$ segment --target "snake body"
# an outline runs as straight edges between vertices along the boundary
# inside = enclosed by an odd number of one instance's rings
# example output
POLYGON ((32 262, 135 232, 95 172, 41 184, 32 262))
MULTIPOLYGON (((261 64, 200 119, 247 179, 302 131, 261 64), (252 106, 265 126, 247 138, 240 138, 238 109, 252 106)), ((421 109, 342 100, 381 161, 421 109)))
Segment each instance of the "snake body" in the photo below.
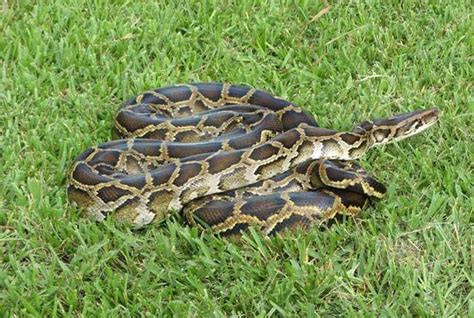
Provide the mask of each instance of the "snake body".
POLYGON ((363 122, 348 132, 339 132, 319 127, 312 117, 296 105, 263 91, 243 86, 212 83, 198 83, 165 87, 143 93, 124 103, 117 113, 115 123, 116 132, 121 139, 90 148, 80 155, 73 164, 68 189, 69 198, 81 208, 88 217, 100 221, 107 217, 139 227, 165 219, 172 210, 182 211, 189 223, 210 228, 213 232, 228 235, 238 234, 249 226, 259 227, 266 235, 293 228, 306 228, 332 218, 337 214, 354 214, 360 211, 371 197, 381 198, 385 193, 385 187, 353 161, 361 156, 372 147, 408 137, 432 125, 437 119, 437 109, 420 110, 384 119, 363 122))

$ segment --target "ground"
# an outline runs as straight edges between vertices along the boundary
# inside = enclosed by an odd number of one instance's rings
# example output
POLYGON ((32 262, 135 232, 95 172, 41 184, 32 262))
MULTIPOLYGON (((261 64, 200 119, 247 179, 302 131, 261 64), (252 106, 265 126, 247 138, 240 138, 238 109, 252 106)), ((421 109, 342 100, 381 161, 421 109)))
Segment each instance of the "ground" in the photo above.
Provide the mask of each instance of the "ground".
POLYGON ((334 315, 367 316, 473 316, 472 205, 473 136, 472 67, 472 13, 468 1, 330 1, 329 11, 323 2, 303 1, 52 1, 4 1, 0 7, 1 53, 0 108, 0 316, 135 316, 152 314, 206 316, 323 316, 334 315), (342 219, 330 227, 267 239, 252 230, 239 243, 214 237, 184 226, 181 217, 137 233, 106 222, 98 225, 84 220, 66 199, 67 172, 76 156, 89 147, 110 139, 114 113, 121 101, 150 88, 193 81, 211 81, 237 83, 265 89, 290 100, 313 113, 322 127, 344 130, 363 120, 421 108, 439 107, 441 116, 439 124, 408 140, 371 151, 360 163, 388 186, 388 195, 355 218, 342 219))

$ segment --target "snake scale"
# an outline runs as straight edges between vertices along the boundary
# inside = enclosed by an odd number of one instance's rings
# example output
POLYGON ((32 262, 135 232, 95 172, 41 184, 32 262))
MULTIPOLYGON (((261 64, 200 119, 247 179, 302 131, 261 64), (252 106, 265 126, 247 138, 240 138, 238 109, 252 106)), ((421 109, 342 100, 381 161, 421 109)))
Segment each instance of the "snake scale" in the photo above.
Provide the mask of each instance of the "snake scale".
POLYGON ((89 217, 98 221, 110 217, 119 222, 130 224, 137 228, 165 219, 173 210, 181 211, 189 224, 206 228, 222 235, 237 235, 250 226, 258 228, 265 234, 270 235, 294 228, 308 228, 332 218, 337 214, 354 215, 365 207, 370 198, 382 198, 386 191, 385 187, 354 162, 372 147, 409 137, 429 127, 438 120, 438 112, 436 108, 405 113, 388 118, 362 122, 349 132, 339 132, 318 127, 313 117, 294 104, 274 96, 267 92, 243 86, 217 83, 197 83, 165 87, 149 91, 135 97, 122 105, 116 114, 115 125, 116 134, 121 138, 88 149, 75 160, 69 178, 68 197, 89 217))

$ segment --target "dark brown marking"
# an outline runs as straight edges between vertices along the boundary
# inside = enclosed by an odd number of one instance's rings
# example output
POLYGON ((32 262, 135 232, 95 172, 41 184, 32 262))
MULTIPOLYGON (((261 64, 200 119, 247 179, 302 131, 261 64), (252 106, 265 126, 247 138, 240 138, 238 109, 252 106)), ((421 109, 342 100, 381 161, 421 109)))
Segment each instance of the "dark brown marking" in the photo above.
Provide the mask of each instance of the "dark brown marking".
POLYGON ((126 141, 122 140, 114 140, 102 144, 96 147, 99 149, 108 150, 112 150, 112 149, 116 150, 120 150, 122 151, 128 149, 128 146, 126 141))
MULTIPOLYGON (((300 164, 295 168, 296 172, 300 174, 304 174, 308 173, 308 170, 310 166, 313 161, 314 160, 309 160, 300 164)), ((313 171, 315 170, 313 166, 313 171)), ((317 167, 316 168, 317 170, 317 167)))
POLYGON ((357 133, 361 133, 362 134, 366 132, 371 130, 374 126, 373 122, 368 120, 367 120, 358 124, 353 130, 353 132, 357 133))
POLYGON ((250 154, 249 158, 255 160, 264 160, 269 158, 277 154, 279 154, 278 153, 280 149, 277 147, 273 146, 270 144, 264 144, 260 146, 259 146, 252 150, 251 154, 250 154))
POLYGON ((228 90, 228 97, 241 98, 243 97, 249 92, 250 88, 242 86, 236 85, 231 85, 228 90))
POLYGON ((174 158, 182 158, 209 153, 215 153, 221 149, 221 142, 207 142, 205 143, 186 144, 172 143, 168 144, 167 150, 169 157, 174 158))
POLYGON ((175 127, 197 126, 201 120, 202 119, 198 116, 189 116, 191 117, 187 117, 175 119, 171 121, 171 124, 175 127))
POLYGON ((338 132, 334 130, 317 127, 309 127, 305 129, 305 132, 308 137, 316 137, 331 136, 337 133, 338 132))
POLYGON ((344 142, 350 145, 352 145, 359 141, 361 137, 357 134, 347 133, 343 133, 345 134, 341 134, 340 137, 344 142))
POLYGON ((262 221, 266 221, 269 217, 278 213, 287 203, 283 198, 276 194, 270 194, 272 195, 267 195, 255 197, 250 198, 241 208, 241 214, 253 216, 257 218, 262 221))
POLYGON ((116 119, 120 126, 125 127, 128 131, 133 132, 140 129, 143 129, 148 126, 152 125, 156 125, 160 124, 163 120, 158 120, 150 117, 139 114, 133 113, 128 111, 118 112, 116 119))
POLYGON ((91 168, 87 165, 84 163, 79 163, 75 168, 72 175, 75 180, 83 184, 88 185, 95 185, 112 181, 113 179, 109 177, 98 175, 97 173, 93 172, 91 168))
MULTIPOLYGON (((368 195, 363 188, 361 183, 356 183, 356 184, 349 186, 347 186, 344 190, 357 193, 363 195, 368 195)), ((330 190, 329 191, 337 190, 339 189, 335 188, 330 187, 326 189, 330 190)))
POLYGON ((283 127, 285 131, 293 128, 297 127, 302 124, 307 124, 311 126, 317 127, 318 126, 315 120, 309 115, 304 112, 297 112, 292 110, 288 110, 288 111, 284 113, 281 119, 282 121, 283 127))
POLYGON ((313 221, 309 218, 304 216, 293 214, 295 215, 292 215, 288 218, 283 220, 277 224, 275 226, 269 234, 269 236, 276 235, 274 234, 280 233, 287 230, 306 229, 307 229, 311 226, 312 222, 313 221))
POLYGON ((215 102, 219 100, 221 98, 221 94, 223 86, 222 84, 214 83, 198 83, 193 85, 198 88, 198 89, 201 94, 205 97, 215 102))
POLYGON ((341 200, 342 204, 345 208, 354 207, 360 209, 362 209, 365 205, 367 200, 367 196, 357 193, 351 191, 335 189, 328 190, 338 196, 341 200))
POLYGON ((76 161, 80 161, 84 160, 96 150, 94 148, 90 148, 88 149, 78 156, 75 160, 76 161))
POLYGON ((153 185, 156 186, 162 185, 167 183, 171 177, 173 173, 177 167, 176 164, 172 163, 173 164, 168 164, 156 170, 152 171, 151 175, 153 180, 153 185))
MULTIPOLYGON (((336 167, 332 167, 326 166, 325 169, 326 174, 329 180, 333 182, 339 183, 340 182, 349 181, 357 178, 358 176, 357 175, 353 173, 336 167)), ((331 184, 332 183, 328 184, 330 186, 331 184)))
POLYGON ((383 195, 384 194, 387 192, 385 185, 379 182, 375 179, 371 177, 366 177, 366 180, 368 183, 374 190, 383 195))
POLYGON ((271 138, 272 134, 283 131, 281 125, 274 115, 268 115, 270 116, 265 116, 262 121, 258 124, 248 133, 240 133, 237 129, 231 132, 232 138, 228 139, 228 143, 231 148, 236 149, 242 149, 251 147, 258 143, 264 142, 271 138), (261 134, 265 133, 265 135, 261 134))
POLYGON ((262 119, 258 125, 258 126, 262 127, 258 129, 267 130, 278 132, 282 132, 283 130, 281 123, 278 118, 274 113, 267 113, 262 119))
POLYGON ((285 132, 281 134, 274 138, 274 140, 279 142, 283 144, 283 146, 287 148, 291 148, 295 143, 297 141, 301 138, 301 134, 295 129, 291 129, 291 130, 285 132))
POLYGON ((142 137, 145 138, 160 140, 167 140, 168 132, 170 132, 166 129, 152 129, 145 133, 142 137))
POLYGON ((233 215, 234 207, 232 202, 221 200, 214 200, 216 201, 211 201, 195 211, 194 210, 193 217, 196 221, 200 221, 205 223, 206 225, 211 226, 215 225, 220 224, 226 220, 233 215))
POLYGON ((225 236, 241 235, 241 232, 246 231, 249 227, 250 225, 246 223, 238 223, 233 227, 220 233, 220 235, 225 236))
POLYGON ((260 139, 262 131, 252 131, 251 133, 237 137, 234 139, 229 139, 228 144, 231 148, 236 149, 241 149, 248 148, 254 145, 255 145, 256 142, 260 141, 260 139))
POLYGON ((275 97, 267 92, 259 90, 257 90, 251 97, 249 100, 250 105, 251 104, 258 105, 267 107, 275 111, 282 109, 290 104, 289 102, 284 100, 275 98, 275 97))
POLYGON ((161 147, 162 143, 159 141, 146 141, 142 139, 137 139, 139 140, 135 140, 132 149, 146 156, 152 156, 157 157, 161 155, 161 147))
POLYGON ((179 107, 178 112, 176 112, 176 117, 178 118, 187 116, 191 116, 193 113, 192 107, 187 105, 179 107))
POLYGON ((113 185, 112 185, 105 187, 97 191, 98 195, 104 203, 108 203, 114 201, 115 201, 125 195, 130 195, 131 193, 132 192, 117 187, 113 185))
POLYGON ((222 171, 240 162, 242 158, 242 155, 243 151, 230 151, 232 152, 221 153, 223 154, 218 154, 215 156, 207 160, 207 161, 209 165, 209 173, 214 174, 222 171))
POLYGON ((320 210, 325 211, 333 207, 334 202, 334 198, 322 192, 318 191, 309 191, 305 192, 295 192, 289 194, 291 200, 296 206, 305 207, 314 207, 315 212, 320 210))
POLYGON ((95 165, 94 168, 99 174, 104 175, 111 175, 116 173, 118 172, 114 169, 115 168, 106 164, 98 164, 100 165, 95 165))
MULTIPOLYGON (((288 170, 275 176, 271 178, 270 179, 277 182, 281 182, 282 181, 286 178, 291 176, 293 172, 290 170, 288 170)), ((258 187, 263 181, 256 184, 253 184, 252 187, 258 187)))
POLYGON ((106 163, 112 166, 116 165, 120 157, 121 153, 118 151, 110 151, 105 150, 107 151, 102 151, 94 155, 92 159, 88 162, 92 165, 96 165, 102 163, 106 163))
POLYGON ((144 93, 141 102, 143 104, 166 105, 167 103, 167 101, 151 93, 144 93))
POLYGON ((173 86, 169 87, 166 89, 162 90, 158 89, 157 92, 163 94, 169 98, 172 102, 176 102, 189 100, 192 95, 192 91, 190 87, 181 85, 177 86, 173 86))
POLYGON ((204 112, 203 115, 216 114, 220 113, 221 112, 228 112, 226 111, 244 114, 246 114, 260 111, 264 109, 265 108, 257 105, 243 104, 225 104, 227 105, 221 107, 212 109, 204 112))
POLYGON ((201 172, 202 168, 201 164, 197 163, 184 163, 186 164, 182 164, 179 168, 179 173, 175 180, 174 179, 173 184, 177 186, 181 186, 187 182, 192 178, 196 176, 201 172))
POLYGON ((127 111, 139 114, 148 114, 153 113, 153 110, 149 104, 138 104, 140 105, 131 106, 127 108, 127 111))
POLYGON ((263 113, 259 112, 261 113, 255 113, 245 114, 242 116, 243 120, 243 124, 244 123, 247 125, 252 125, 262 120, 262 117, 263 113))
POLYGON ((224 112, 218 113, 209 114, 205 120, 204 123, 205 126, 209 126, 216 127, 216 128, 221 127, 223 122, 226 122, 234 117, 240 117, 234 112, 222 111, 224 112))
POLYGON ((133 187, 137 189, 141 189, 145 187, 146 183, 146 181, 145 176, 141 175, 129 175, 125 176, 122 176, 116 178, 123 184, 133 187))

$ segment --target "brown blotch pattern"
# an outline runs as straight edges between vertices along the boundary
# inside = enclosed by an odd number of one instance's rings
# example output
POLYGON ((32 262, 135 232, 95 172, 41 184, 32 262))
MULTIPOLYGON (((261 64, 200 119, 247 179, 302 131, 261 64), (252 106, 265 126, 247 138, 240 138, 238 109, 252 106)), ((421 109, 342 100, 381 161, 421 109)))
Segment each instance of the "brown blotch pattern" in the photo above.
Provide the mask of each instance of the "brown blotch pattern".
POLYGON ((216 102, 221 98, 221 94, 223 86, 222 84, 211 84, 213 85, 205 84, 195 84, 195 85, 200 93, 201 94, 212 101, 216 102))
POLYGON ((209 167, 208 171, 212 174, 215 174, 229 168, 238 163, 241 161, 243 151, 231 151, 233 152, 228 152, 223 154, 219 154, 207 160, 209 167))
POLYGON ((168 97, 168 99, 172 102, 180 102, 178 101, 188 100, 192 95, 192 91, 190 87, 182 85, 178 85, 180 86, 176 86, 163 89, 157 89, 156 92, 160 94, 162 94, 168 97))
POLYGON ((98 194, 104 203, 107 203, 115 201, 124 196, 132 194, 132 192, 123 189, 113 185, 109 185, 111 186, 105 187, 97 191, 98 194))
POLYGON ((283 220, 275 225, 272 230, 267 234, 271 236, 276 234, 285 231, 300 229, 302 230, 310 228, 311 224, 313 223, 311 219, 306 216, 296 215, 298 214, 293 214, 288 218, 283 220))
POLYGON ((287 203, 285 200, 278 195, 267 195, 265 196, 255 197, 248 200, 240 209, 241 213, 244 214, 256 217, 262 221, 266 221, 269 217, 278 213, 287 203))
POLYGON ((307 114, 301 112, 297 112, 294 110, 290 110, 286 112, 285 112, 281 119, 283 126, 285 130, 288 130, 294 127, 297 127, 303 124, 307 124, 313 126, 317 126, 317 125, 314 119, 310 117, 309 118, 307 114))
POLYGON ((360 135, 353 134, 349 133, 342 133, 344 134, 340 134, 340 138, 345 142, 350 145, 352 145, 359 141, 361 137, 360 136, 360 135))
POLYGON ((112 166, 116 165, 121 155, 121 152, 117 151, 109 150, 108 151, 104 151, 96 153, 89 162, 89 164, 94 165, 96 165, 100 163, 106 163, 112 166))
POLYGON ((155 142, 157 141, 151 142, 136 142, 141 140, 137 140, 133 145, 132 149, 141 154, 152 157, 159 157, 161 154, 161 142, 155 142))
POLYGON ((113 180, 112 178, 95 174, 89 166, 85 163, 79 162, 81 163, 77 164, 74 170, 72 175, 73 179, 82 184, 88 185, 95 186, 100 184, 109 182, 113 180))
POLYGON ((249 156, 250 159, 259 161, 263 161, 279 153, 280 150, 281 149, 270 144, 264 144, 252 150, 251 154, 249 156))
POLYGON ((118 179, 122 184, 138 189, 142 189, 145 187, 146 183, 146 177, 143 175, 128 175, 130 176, 119 177, 118 179))
POLYGON ((177 165, 173 163, 172 164, 168 164, 163 167, 152 172, 151 175, 153 181, 153 185, 156 186, 162 185, 168 183, 168 182, 175 171, 177 167, 177 165))
POLYGON ((210 142, 211 143, 188 144, 190 145, 182 144, 169 144, 167 147, 167 153, 169 157, 174 158, 182 158, 209 153, 214 153, 221 149, 221 142, 210 142))
POLYGON ((187 182, 192 178, 200 174, 200 173, 202 169, 202 165, 198 163, 185 163, 180 166, 178 175, 173 182, 173 184, 177 186, 181 186, 187 182))
POLYGON ((199 219, 204 222, 210 226, 216 225, 221 223, 233 215, 234 211, 234 204, 230 202, 221 200, 214 201, 210 201, 204 208, 198 209, 193 212, 194 217, 199 219))
POLYGON ((275 141, 276 141, 280 142, 283 146, 287 148, 291 148, 296 142, 300 140, 301 136, 301 134, 295 129, 293 129, 275 137, 275 141))

